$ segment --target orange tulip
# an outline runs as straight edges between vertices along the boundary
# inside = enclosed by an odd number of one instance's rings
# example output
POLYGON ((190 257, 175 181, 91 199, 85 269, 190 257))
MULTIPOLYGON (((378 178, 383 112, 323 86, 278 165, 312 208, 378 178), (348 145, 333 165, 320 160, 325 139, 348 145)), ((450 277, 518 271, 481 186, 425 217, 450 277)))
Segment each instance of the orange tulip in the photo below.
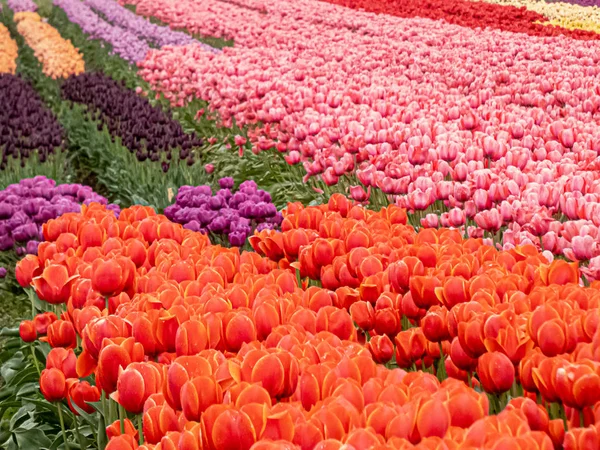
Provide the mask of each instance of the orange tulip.
POLYGON ((371 353, 374 361, 378 363, 385 364, 391 360, 394 354, 394 345, 390 339, 386 334, 381 336, 373 336, 367 344, 367 347, 371 353))
POLYGON ((143 361, 144 357, 143 346, 132 338, 117 338, 112 340, 106 339, 103 343, 103 347, 99 354, 98 363, 95 374, 97 386, 107 394, 113 393, 117 388, 117 384, 120 370, 128 367, 130 363, 143 361))
POLYGON ((145 441, 150 444, 156 444, 170 431, 180 431, 178 419, 174 410, 169 405, 161 405, 149 408, 143 415, 143 433, 145 441))
POLYGON ((40 267, 40 262, 37 256, 29 254, 22 259, 17 263, 15 271, 15 276, 18 282, 22 287, 27 288, 31 285, 33 279, 41 274, 44 268, 40 267))
POLYGON ((564 405, 582 410, 585 407, 595 405, 600 399, 600 368, 595 364, 591 362, 584 362, 580 364, 569 364, 557 369, 554 380, 554 386, 556 393, 564 405))
POLYGON ((105 448, 105 450, 136 450, 139 446, 137 440, 133 437, 126 434, 115 437, 110 440, 108 444, 105 448))
POLYGON ((202 322, 192 319, 191 320, 181 323, 176 332, 175 342, 176 352, 178 356, 187 355, 194 355, 199 353, 207 347, 208 339, 207 331, 205 326, 202 322))
POLYGON ((77 373, 76 369, 77 357, 72 349, 67 349, 60 347, 51 349, 46 358, 46 369, 50 369, 54 368, 60 370, 64 375, 66 379, 73 378, 77 378, 77 373))
POLYGON ((124 370, 121 369, 118 380, 117 387, 117 391, 110 396, 128 411, 137 414, 142 412, 144 403, 149 396, 160 391, 162 387, 163 378, 162 371, 159 365, 155 363, 132 363, 124 370))
POLYGON ((256 432, 250 418, 243 412, 227 408, 222 405, 214 405, 205 412, 202 418, 203 428, 206 432, 205 434, 207 442, 206 448, 213 450, 230 449, 249 450, 256 440, 256 432))
POLYGON ((537 404, 531 399, 523 397, 520 397, 511 399, 506 408, 508 410, 514 409, 522 411, 526 417, 530 428, 534 431, 542 431, 546 433, 548 432, 549 424, 549 415, 545 408, 541 405, 537 404))
POLYGON ((362 301, 358 301, 350 306, 350 314, 352 319, 356 324, 360 328, 365 331, 369 331, 373 329, 375 325, 375 312, 373 308, 369 302, 362 301))
POLYGON ((564 437, 564 450, 574 450, 595 449, 600 448, 600 433, 598 429, 594 424, 586 428, 575 428, 568 431, 564 437))
POLYGON ((451 422, 451 416, 447 406, 439 400, 435 399, 431 399, 427 401, 420 407, 416 417, 416 426, 419 433, 422 438, 434 436, 443 438, 451 422))
POLYGON ((32 279, 32 284, 35 289, 37 294, 40 299, 52 304, 56 304, 65 303, 69 297, 72 283, 79 275, 70 276, 67 269, 64 265, 51 264, 44 269, 41 275, 32 279))
POLYGON ((423 329, 423 333, 428 340, 432 342, 439 342, 450 339, 447 322, 448 311, 445 307, 433 306, 421 320, 421 328, 423 329))
POLYGON ((513 364, 507 356, 499 352, 486 353, 479 357, 477 371, 483 388, 487 393, 498 394, 508 391, 513 385, 515 377, 515 372, 513 364))
POLYGON ((221 403, 223 398, 222 390, 220 386, 214 379, 214 377, 206 376, 200 376, 192 379, 184 384, 181 390, 181 400, 183 412, 188 420, 199 421, 204 411, 211 405, 221 403))
POLYGON ((105 296, 113 296, 128 288, 133 281, 135 273, 135 266, 131 260, 123 257, 118 257, 108 260, 96 259, 92 266, 92 288, 96 291, 105 296))
POLYGON ((411 329, 398 333, 395 338, 396 350, 396 362, 400 368, 408 368, 419 359, 422 358, 425 352, 426 340, 421 329, 419 328, 411 328, 411 329))
POLYGON ((548 266, 540 266, 540 274, 542 279, 546 285, 564 285, 570 283, 578 284, 580 275, 577 261, 570 263, 564 260, 556 259, 548 266))
POLYGON ((119 419, 115 420, 113 423, 106 427, 106 433, 109 440, 111 440, 115 437, 125 434, 133 437, 137 442, 138 438, 138 432, 136 428, 132 422, 128 418, 124 418, 124 433, 121 433, 121 423, 119 419))
POLYGON ((67 396, 67 386, 65 376, 60 369, 52 368, 50 369, 44 369, 41 374, 40 379, 40 390, 45 399, 50 402, 61 401, 67 396))

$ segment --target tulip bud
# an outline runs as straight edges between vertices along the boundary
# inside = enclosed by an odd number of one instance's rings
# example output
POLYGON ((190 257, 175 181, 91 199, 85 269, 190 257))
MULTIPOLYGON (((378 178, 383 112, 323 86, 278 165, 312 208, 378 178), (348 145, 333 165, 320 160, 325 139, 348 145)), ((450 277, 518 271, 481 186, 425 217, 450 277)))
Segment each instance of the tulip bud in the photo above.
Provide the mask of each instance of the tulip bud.
POLYGON ((49 369, 44 369, 41 374, 40 381, 40 391, 47 401, 52 402, 63 400, 67 394, 67 388, 65 376, 60 370, 53 368, 49 369))
POLYGON ((24 342, 34 342, 37 338, 37 334, 34 322, 30 320, 25 320, 20 323, 19 330, 19 334, 21 338, 24 342))
POLYGON ((361 301, 357 301, 350 306, 350 312, 352 320, 356 323, 357 326, 363 330, 368 331, 372 330, 375 326, 375 312, 372 306, 369 302, 361 301))
POLYGON ((391 360, 393 356, 394 352, 394 345, 390 339, 386 334, 381 336, 373 336, 367 344, 367 347, 371 353, 374 361, 381 364, 385 364, 391 360))

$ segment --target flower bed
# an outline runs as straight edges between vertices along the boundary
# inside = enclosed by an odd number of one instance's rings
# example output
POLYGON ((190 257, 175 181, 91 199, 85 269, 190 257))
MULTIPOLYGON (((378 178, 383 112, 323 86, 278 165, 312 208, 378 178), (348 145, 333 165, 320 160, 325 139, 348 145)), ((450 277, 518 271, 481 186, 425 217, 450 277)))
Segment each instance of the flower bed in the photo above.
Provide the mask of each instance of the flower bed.
POLYGON ((95 205, 46 223, 38 255, 20 261, 16 275, 24 286, 32 285, 45 306, 65 312, 60 317, 40 310, 34 321, 21 323, 21 338, 30 343, 41 337, 53 347, 40 378, 40 392, 64 414, 64 399, 82 423, 105 420, 110 449, 135 448, 151 449, 188 444, 216 449, 230 448, 232 435, 238 448, 337 448, 344 444, 367 448, 411 448, 418 444, 487 448, 487 444, 559 446, 576 449, 582 434, 596 438, 593 409, 599 395, 581 395, 576 380, 583 376, 587 386, 600 382, 593 344, 597 334, 598 287, 580 288, 577 264, 549 260, 528 246, 501 253, 476 239, 463 240, 455 230, 417 231, 406 225, 406 212, 394 206, 374 213, 334 195, 327 206, 316 207, 288 206, 280 232, 263 230, 252 244, 272 259, 210 245, 205 236, 172 223, 147 208, 135 207, 122 211, 119 218, 95 205), (321 281, 325 287, 308 286, 304 276, 321 281), (95 373, 94 384, 77 379, 95 373), (578 314, 563 308, 567 304, 579 306, 578 314), (120 404, 119 423, 113 402, 120 404))
MULTIPOLYGON (((368 14, 321 3, 264 3, 267 14, 230 3, 214 5, 203 2, 167 4, 136 2, 141 10, 190 29, 234 37, 237 47, 216 56, 192 47, 152 51, 141 65, 144 78, 179 106, 191 95, 209 101, 226 124, 265 124, 248 133, 256 151, 275 147, 286 152, 289 164, 303 164, 308 176, 318 177, 331 186, 341 183, 340 190, 352 187, 377 188, 386 195, 374 197, 380 202, 393 202, 416 212, 418 220, 434 213, 422 225, 467 226, 464 232, 476 237, 484 230, 494 234, 511 226, 502 244, 531 243, 542 249, 539 237, 551 232, 542 246, 558 254, 585 260, 599 255, 593 246, 574 257, 574 237, 596 240, 595 159, 600 148, 599 132, 595 121, 598 116, 597 53, 588 43, 560 37, 552 38, 553 55, 548 54, 544 39, 490 30, 476 31, 436 22, 368 14), (199 20, 201 12, 215 19, 206 23, 199 20), (555 64, 556 72, 545 71, 546 64, 555 64), (562 224, 565 217, 575 225, 562 224), (580 58, 573 57, 573 47, 580 58)), ((243 5, 257 6, 248 0, 243 5)))
POLYGON ((36 57, 42 65, 43 73, 47 76, 54 79, 67 77, 70 75, 83 73, 85 69, 83 58, 76 48, 68 41, 63 39, 58 31, 48 24, 43 22, 41 18, 37 13, 27 11, 14 13, 14 19, 17 24, 17 29, 19 33, 24 39, 28 46, 32 48, 36 57))
POLYGON ((18 55, 18 47, 15 41, 11 38, 9 30, 4 25, 0 23, 0 73, 7 73, 14 74, 16 70, 16 59, 18 55))
POLYGON ((131 31, 112 25, 101 18, 88 6, 77 0, 54 0, 53 4, 63 10, 71 22, 80 26, 83 31, 92 39, 102 40, 111 46, 113 52, 128 61, 133 63, 143 60, 150 48, 147 42, 140 39, 131 31))
POLYGON ((51 111, 46 107, 33 87, 21 78, 10 74, 0 74, 0 96, 4 105, 0 110, 0 144, 4 149, 0 165, 0 188, 5 188, 10 182, 19 182, 19 176, 23 176, 27 170, 35 171, 40 170, 47 164, 50 171, 62 169, 64 162, 64 131, 51 111))
POLYGON ((112 136, 119 137, 122 143, 142 162, 147 160, 161 164, 164 172, 168 171, 173 158, 182 160, 191 166, 195 161, 194 149, 202 145, 202 140, 194 135, 185 134, 179 123, 175 121, 159 107, 153 107, 147 99, 138 95, 110 78, 98 73, 87 73, 74 77, 70 77, 61 87, 63 97, 67 100, 85 105, 91 116, 99 120, 100 126, 106 126, 112 136))
POLYGON ((245 244, 247 238, 256 230, 273 229, 279 225, 282 219, 281 215, 271 201, 271 195, 266 191, 257 189, 256 183, 250 180, 243 182, 238 189, 234 189, 234 179, 227 177, 219 180, 220 188, 214 195, 210 186, 184 186, 180 188, 177 194, 175 203, 164 210, 165 216, 171 221, 181 224, 187 229, 226 238, 230 245, 241 247, 245 244))

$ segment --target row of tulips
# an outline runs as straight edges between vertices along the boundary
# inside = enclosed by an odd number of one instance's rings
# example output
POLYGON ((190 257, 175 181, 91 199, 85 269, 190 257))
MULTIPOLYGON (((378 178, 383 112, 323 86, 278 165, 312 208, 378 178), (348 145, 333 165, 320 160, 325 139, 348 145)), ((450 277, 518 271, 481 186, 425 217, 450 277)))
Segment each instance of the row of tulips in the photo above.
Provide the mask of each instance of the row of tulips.
MULTIPOLYGON (((160 48, 167 45, 182 45, 199 44, 199 42, 187 34, 179 31, 172 30, 168 27, 152 23, 148 20, 134 13, 113 0, 86 0, 85 3, 94 10, 101 14, 111 23, 132 32, 140 39, 146 40, 150 45, 160 48)), ((217 51, 211 47, 200 43, 207 51, 217 51)))
POLYGON ((566 35, 575 39, 589 39, 594 40, 600 38, 597 34, 584 28, 569 29, 547 24, 543 12, 535 8, 528 8, 524 10, 522 6, 500 0, 501 5, 494 1, 486 5, 479 2, 474 6, 471 0, 454 0, 450 2, 441 0, 428 0, 427 7, 414 0, 405 1, 395 0, 391 1, 383 0, 324 0, 332 3, 380 14, 389 14, 401 17, 425 17, 437 20, 443 19, 451 23, 467 27, 478 28, 492 27, 518 33, 525 33, 535 36, 549 36, 566 35))
POLYGON ((0 145, 3 149, 0 170, 4 171, 8 168, 10 173, 17 166, 24 167, 31 159, 37 163, 45 163, 48 159, 59 158, 64 146, 64 131, 54 115, 46 106, 34 88, 27 82, 20 77, 10 74, 0 74, 0 96, 2 100, 3 107, 0 111, 0 145))
POLYGON ((114 138, 120 138, 121 143, 141 162, 148 160, 161 164, 164 172, 168 171, 172 161, 181 160, 191 166, 197 157, 197 150, 204 142, 194 134, 186 134, 183 130, 181 124, 173 119, 170 112, 165 112, 158 106, 154 106, 144 97, 140 96, 120 83, 100 73, 85 73, 67 79, 61 86, 62 96, 67 100, 85 105, 90 116, 99 121, 99 129, 105 126, 114 138))
POLYGON ((236 47, 214 56, 193 45, 152 51, 140 65, 145 79, 178 106, 195 97, 206 100, 218 111, 225 124, 263 124, 248 134, 256 151, 277 147, 291 164, 303 163, 308 176, 319 176, 329 185, 356 183, 354 199, 365 201, 371 187, 387 195, 386 199, 410 210, 433 214, 422 224, 429 226, 478 226, 492 234, 516 221, 505 243, 541 243, 535 237, 554 231, 545 248, 582 259, 599 256, 593 245, 583 256, 572 237, 597 241, 595 228, 598 215, 596 160, 600 146, 600 137, 596 122, 600 97, 596 89, 598 71, 593 64, 600 59, 597 44, 564 38, 552 38, 552 55, 539 38, 488 30, 478 31, 416 19, 409 20, 349 10, 318 1, 301 3, 246 0, 238 2, 152 2, 136 0, 137 10, 189 31, 235 39, 236 47), (580 220, 576 234, 566 230, 564 220, 580 220), (530 227, 531 218, 539 219, 539 226, 530 227), (370 74, 375 68, 381 76, 374 80, 370 74), (423 32, 432 38, 426 43, 420 37, 423 32), (323 44, 330 34, 337 39, 323 44), (573 57, 572 47, 580 57, 573 57))
POLYGON ((80 26, 83 31, 93 39, 105 42, 111 46, 113 52, 129 62, 134 63, 143 60, 151 47, 160 48, 164 46, 197 44, 207 51, 214 52, 213 48, 203 44, 184 33, 171 30, 169 27, 153 24, 147 20, 136 15, 119 4, 111 0, 87 0, 83 3, 77 0, 54 0, 53 4, 63 10, 71 22, 80 26))
POLYGON ((583 5, 558 2, 552 3, 544 1, 514 0, 486 0, 487 2, 502 5, 509 5, 517 7, 524 7, 529 10, 534 11, 544 16, 550 24, 569 29, 579 29, 586 30, 598 33, 600 30, 600 8, 596 5, 592 7, 588 5, 583 5))
POLYGON ((130 207, 117 216, 96 204, 46 223, 37 256, 29 255, 17 265, 17 278, 23 287, 32 286, 45 307, 19 327, 24 342, 45 341, 52 347, 40 376, 40 391, 49 402, 66 402, 74 415, 101 414, 107 424, 108 449, 320 449, 477 448, 580 449, 600 438, 595 428, 600 376, 597 354, 599 289, 580 287, 577 264, 549 260, 530 246, 501 252, 477 239, 463 240, 456 230, 413 230, 403 209, 393 206, 374 213, 335 194, 326 205, 311 208, 291 203, 285 212, 281 232, 262 230, 250 242, 266 256, 211 245, 205 236, 173 223, 146 207, 130 207))
POLYGON ((16 43, 12 38, 8 29, 4 25, 0 23, 0 73, 5 73, 14 74, 16 70, 16 61, 18 54, 18 47, 16 43))
POLYGON ((33 50, 36 57, 41 63, 43 73, 47 76, 54 79, 67 77, 71 75, 83 73, 85 69, 83 58, 77 49, 68 41, 62 38, 59 32, 53 27, 42 21, 41 17, 35 12, 26 11, 14 13, 14 19, 17 24, 17 29, 19 33, 24 39, 27 45, 33 50))

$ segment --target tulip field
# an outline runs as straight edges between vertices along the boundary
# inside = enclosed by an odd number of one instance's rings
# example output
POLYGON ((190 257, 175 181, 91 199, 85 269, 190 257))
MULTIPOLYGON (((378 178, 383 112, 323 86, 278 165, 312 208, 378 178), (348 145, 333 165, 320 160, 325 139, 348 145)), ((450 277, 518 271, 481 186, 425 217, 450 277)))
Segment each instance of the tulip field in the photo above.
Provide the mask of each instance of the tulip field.
POLYGON ((30 450, 600 450, 600 0, 0 0, 0 449, 30 450))

